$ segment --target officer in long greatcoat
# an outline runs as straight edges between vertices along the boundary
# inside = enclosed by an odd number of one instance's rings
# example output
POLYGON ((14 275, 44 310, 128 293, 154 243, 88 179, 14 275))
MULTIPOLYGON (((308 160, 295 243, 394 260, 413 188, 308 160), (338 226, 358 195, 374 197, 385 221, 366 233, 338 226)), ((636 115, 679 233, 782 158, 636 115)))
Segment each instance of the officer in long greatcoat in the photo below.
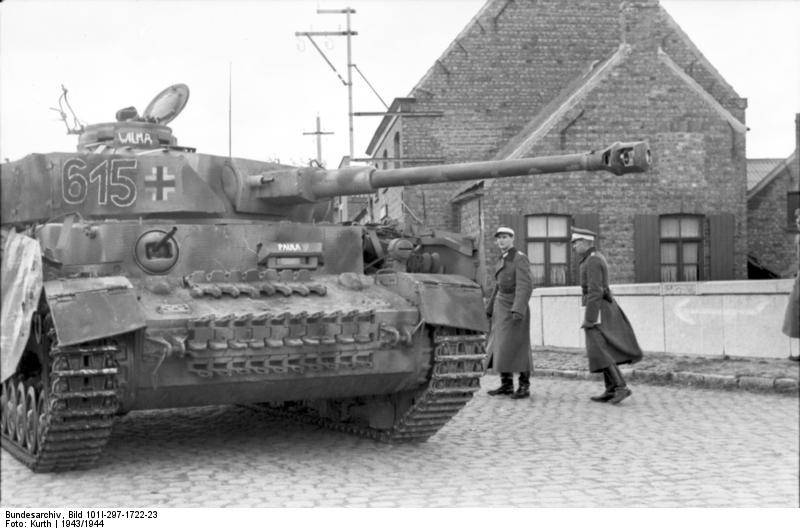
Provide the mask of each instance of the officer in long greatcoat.
POLYGON ((488 366, 501 373, 501 387, 488 392, 489 395, 511 395, 515 400, 530 397, 530 374, 533 368, 530 341, 530 319, 529 302, 532 290, 532 285, 529 262, 526 256, 514 248, 514 231, 507 227, 499 227, 494 234, 496 243, 502 254, 495 267, 495 285, 486 305, 486 312, 491 320, 491 330, 487 342, 488 366), (515 393, 513 386, 513 372, 519 372, 519 385, 515 393))
POLYGON ((595 247, 595 234, 591 231, 579 228, 572 228, 572 246, 580 257, 580 273, 582 292, 582 304, 585 308, 584 318, 581 326, 585 331, 586 347, 590 372, 603 372, 605 382, 605 393, 591 397, 593 401, 617 404, 631 395, 631 391, 627 386, 618 368, 619 364, 635 363, 641 360, 642 354, 633 330, 626 316, 613 297, 608 282, 608 267, 606 259, 595 247))
MULTIPOLYGON (((800 337, 800 270, 796 274, 794 285, 787 304, 782 329, 783 333, 790 337, 800 337)), ((800 233, 795 235, 795 243, 796 259, 800 264, 800 233)), ((800 208, 795 210, 795 220, 798 231, 800 231, 800 208)), ((790 356, 790 360, 800 360, 800 356, 790 356)))

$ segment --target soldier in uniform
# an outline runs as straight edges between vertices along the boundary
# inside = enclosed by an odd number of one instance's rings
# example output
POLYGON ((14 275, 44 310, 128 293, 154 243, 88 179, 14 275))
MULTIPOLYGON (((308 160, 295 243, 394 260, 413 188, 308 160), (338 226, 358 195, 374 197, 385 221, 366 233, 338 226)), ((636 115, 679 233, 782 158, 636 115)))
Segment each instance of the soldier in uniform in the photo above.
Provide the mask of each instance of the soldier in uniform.
POLYGON ((491 331, 487 342, 488 366, 501 373, 501 386, 487 393, 492 396, 503 395, 511 395, 515 400, 530 397, 530 374, 533 366, 530 342, 530 313, 528 304, 531 296, 532 286, 529 263, 526 256, 514 248, 514 230, 500 226, 495 233, 495 240, 501 254, 495 269, 495 286, 486 305, 486 312, 491 321, 491 331), (519 372, 519 385, 515 392, 513 386, 513 372, 519 372))
MULTIPOLYGON (((795 271, 795 281, 786 308, 782 330, 785 335, 795 338, 800 337, 800 271, 795 271)), ((795 235, 795 249, 797 262, 800 263, 800 233, 795 235)), ((795 210, 795 221, 799 233, 800 231, 800 208, 795 210)), ((790 355, 790 359, 796 361, 800 360, 800 356, 794 356, 790 355)))
POLYGON ((580 260, 580 273, 582 292, 582 304, 585 308, 584 318, 581 327, 585 330, 586 347, 590 372, 602 372, 605 380, 605 390, 603 394, 591 397, 593 401, 617 404, 631 395, 631 391, 627 386, 618 367, 619 364, 635 363, 641 360, 642 354, 633 330, 625 314, 617 304, 610 290, 608 280, 608 265, 606 259, 595 247, 596 234, 588 230, 573 227, 572 234, 572 245, 580 260))

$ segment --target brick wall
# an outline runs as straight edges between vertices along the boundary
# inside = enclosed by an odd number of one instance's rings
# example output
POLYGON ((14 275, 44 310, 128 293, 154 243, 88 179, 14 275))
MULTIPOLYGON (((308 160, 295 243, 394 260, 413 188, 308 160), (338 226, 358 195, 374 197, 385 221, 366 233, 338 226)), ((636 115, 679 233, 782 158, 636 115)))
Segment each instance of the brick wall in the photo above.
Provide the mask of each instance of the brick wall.
POLYGON ((794 238, 795 232, 792 226, 787 226, 787 191, 797 189, 790 169, 786 168, 752 198, 748 201, 749 251, 766 267, 782 277, 792 277, 797 270, 798 266, 794 249, 794 238))
MULTIPOLYGON (((746 232, 744 140, 742 134, 734 132, 722 116, 653 56, 655 51, 633 51, 623 66, 626 75, 611 76, 584 99, 580 119, 572 121, 573 112, 561 120, 536 146, 537 153, 581 152, 617 141, 649 140, 653 155, 653 166, 647 173, 617 176, 604 172, 581 172, 503 179, 487 182, 484 221, 489 229, 484 236, 486 248, 491 249, 491 227, 497 226, 503 213, 516 212, 524 215, 548 213, 563 214, 597 213, 600 217, 601 246, 612 264, 611 281, 618 283, 634 281, 633 216, 640 213, 659 215, 679 213, 709 215, 717 213, 732 213, 737 220, 734 241, 736 278, 746 278, 746 232), (688 128, 686 118, 691 118, 688 128)), ((708 272, 710 253, 706 247, 704 268, 708 272)), ((489 261, 496 259, 489 250, 489 261)), ((459 214, 470 215, 465 209, 459 214)))
POLYGON ((793 219, 788 219, 787 192, 800 190, 800 113, 795 116, 795 126, 796 148, 793 163, 787 166, 761 189, 748 199, 748 250, 767 268, 783 277, 793 277, 797 272, 799 266, 795 242, 797 231, 793 219))
POLYGON ((495 257, 491 233, 502 213, 599 213, 602 245, 610 260, 619 264, 612 273, 612 282, 633 282, 633 216, 638 213, 668 214, 679 213, 729 213, 735 216, 735 277, 746 278, 746 179, 744 134, 735 132, 716 109, 657 59, 659 48, 741 122, 747 101, 737 96, 654 0, 627 1, 621 10, 619 0, 562 0, 515 1, 497 0, 486 6, 476 21, 461 34, 412 91, 414 110, 444 111, 443 118, 398 119, 406 156, 440 157, 449 162, 491 159, 570 83, 587 71, 593 63, 608 59, 623 41, 632 45, 632 54, 582 102, 581 112, 572 112, 525 156, 577 152, 604 147, 615 141, 649 140, 654 154, 654 169, 646 174, 618 177, 603 173, 576 173, 498 180, 486 187, 483 209, 476 208, 477 199, 454 205, 451 199, 469 184, 433 185, 403 189, 403 200, 426 224, 446 229, 481 226, 477 217, 481 211, 486 232, 482 243, 492 261, 495 257))

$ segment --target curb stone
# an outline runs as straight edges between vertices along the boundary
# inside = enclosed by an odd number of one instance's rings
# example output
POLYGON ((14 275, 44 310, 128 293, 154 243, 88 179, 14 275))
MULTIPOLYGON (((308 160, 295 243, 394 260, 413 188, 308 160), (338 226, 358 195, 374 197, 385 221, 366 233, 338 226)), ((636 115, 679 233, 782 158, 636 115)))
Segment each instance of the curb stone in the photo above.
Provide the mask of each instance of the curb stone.
POLYGON ((730 375, 708 374, 704 374, 704 381, 707 387, 719 389, 729 389, 727 390, 735 389, 738 385, 737 377, 730 375))
POLYGON ((700 373, 688 372, 675 372, 673 378, 674 381, 680 384, 688 386, 697 386, 701 387, 705 386, 705 380, 704 375, 700 373))
MULTIPOLYGON (((644 370, 626 370, 622 372, 629 380, 634 381, 667 385, 689 386, 725 390, 738 390, 787 394, 796 394, 800 386, 797 379, 787 378, 772 378, 753 376, 734 376, 688 372, 659 372, 644 370)), ((598 374, 593 374, 586 370, 535 369, 532 375, 569 378, 570 379, 593 380, 598 379, 598 374)))
POLYGON ((633 371, 633 375, 632 380, 644 382, 650 382, 660 384, 669 384, 673 378, 673 374, 670 372, 660 372, 649 370, 643 370, 639 369, 633 371))
POLYGON ((739 386, 745 389, 764 390, 774 389, 774 380, 768 378, 753 376, 740 376, 738 379, 739 386))
POLYGON ((798 380, 789 378, 776 378, 774 382, 775 390, 779 392, 796 393, 798 392, 798 380))

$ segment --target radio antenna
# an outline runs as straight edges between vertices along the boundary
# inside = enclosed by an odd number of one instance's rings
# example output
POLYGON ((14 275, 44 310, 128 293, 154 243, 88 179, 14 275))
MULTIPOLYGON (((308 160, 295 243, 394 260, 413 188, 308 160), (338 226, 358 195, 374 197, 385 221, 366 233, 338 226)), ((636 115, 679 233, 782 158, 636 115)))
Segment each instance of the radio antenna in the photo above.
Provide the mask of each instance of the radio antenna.
POLYGON ((62 93, 58 101, 58 108, 51 107, 50 109, 58 112, 67 129, 67 134, 81 134, 84 130, 84 125, 77 117, 68 100, 68 91, 62 83, 62 93), (73 124, 71 128, 69 123, 65 107, 71 115, 73 124))
POLYGON ((228 154, 230 159, 232 155, 232 61, 229 61, 229 86, 228 117, 229 139, 228 144, 229 152, 228 154))

